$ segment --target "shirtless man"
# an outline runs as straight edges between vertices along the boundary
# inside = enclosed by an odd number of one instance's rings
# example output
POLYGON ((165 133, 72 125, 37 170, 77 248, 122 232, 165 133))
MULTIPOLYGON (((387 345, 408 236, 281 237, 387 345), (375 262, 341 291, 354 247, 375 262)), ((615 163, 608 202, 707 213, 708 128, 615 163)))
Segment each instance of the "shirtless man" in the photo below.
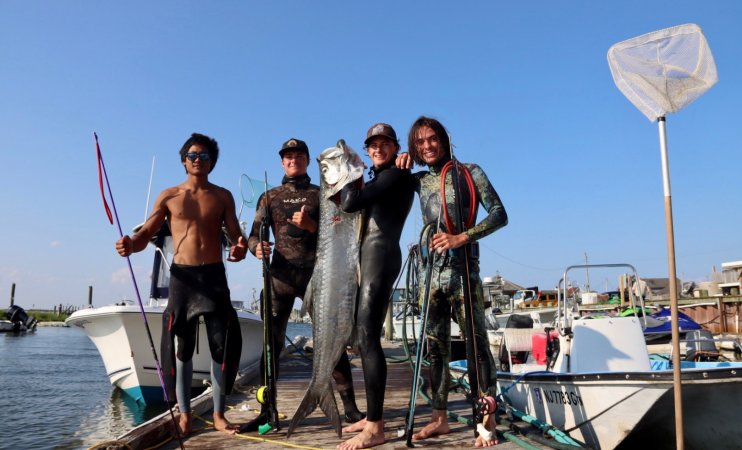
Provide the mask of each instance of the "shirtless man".
POLYGON ((167 221, 173 238, 175 250, 172 263, 168 305, 163 315, 163 329, 161 347, 163 374, 170 399, 177 398, 180 413, 179 420, 180 431, 184 437, 191 432, 192 415, 190 407, 192 372, 192 356, 195 348, 199 315, 204 317, 212 359, 211 375, 214 403, 214 428, 232 435, 240 428, 225 419, 225 396, 231 391, 238 369, 242 340, 236 312, 232 306, 222 256, 222 226, 231 242, 228 260, 235 262, 245 258, 247 247, 236 216, 234 199, 229 191, 208 181, 208 175, 216 164, 219 152, 217 141, 207 136, 194 132, 180 150, 180 158, 187 175, 185 182, 161 192, 155 201, 152 213, 141 228, 132 237, 124 236, 116 242, 116 249, 122 257, 142 250, 167 221))

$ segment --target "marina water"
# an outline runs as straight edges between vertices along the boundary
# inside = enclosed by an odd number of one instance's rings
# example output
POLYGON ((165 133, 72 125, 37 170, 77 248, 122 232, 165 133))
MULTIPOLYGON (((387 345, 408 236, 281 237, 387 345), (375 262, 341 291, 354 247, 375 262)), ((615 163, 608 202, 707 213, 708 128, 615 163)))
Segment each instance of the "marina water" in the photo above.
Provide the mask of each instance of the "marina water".
MULTIPOLYGON (((0 354, 2 358, 0 371, 0 449, 85 449, 115 438, 164 411, 164 407, 140 406, 109 383, 102 360, 90 339, 77 327, 38 327, 35 333, 24 334, 0 333, 0 354)), ((311 336, 311 324, 289 323, 287 334, 292 340, 296 335, 311 336)))

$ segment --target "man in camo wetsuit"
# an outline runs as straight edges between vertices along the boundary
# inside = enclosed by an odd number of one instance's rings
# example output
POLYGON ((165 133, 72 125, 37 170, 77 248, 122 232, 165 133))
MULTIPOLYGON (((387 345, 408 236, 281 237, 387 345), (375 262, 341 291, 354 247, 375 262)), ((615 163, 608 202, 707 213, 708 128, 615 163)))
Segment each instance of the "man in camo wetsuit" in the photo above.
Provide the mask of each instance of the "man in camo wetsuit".
MULTIPOLYGON (((272 282, 272 313, 273 355, 276 380, 279 371, 278 357, 283 348, 288 321, 296 298, 303 298, 314 268, 319 214, 319 187, 311 183, 307 171, 309 160, 309 149, 304 141, 293 138, 286 141, 279 151, 285 175, 280 186, 268 191, 270 216, 269 222, 275 241, 275 248, 267 241, 260 242, 260 227, 265 213, 265 194, 259 199, 253 224, 248 241, 248 249, 261 261, 264 254, 271 256, 270 267, 272 282)), ((344 405, 346 420, 350 423, 361 420, 364 416, 356 406, 348 357, 344 352, 333 374, 344 405)), ((267 406, 263 405, 260 416, 243 428, 244 431, 252 431, 267 422, 267 406)))
MULTIPOLYGON (((466 245, 469 251, 468 269, 477 356, 477 374, 481 384, 489 395, 496 395, 496 369, 489 348, 485 325, 482 283, 479 275, 478 252, 478 240, 505 226, 508 220, 500 198, 482 169, 477 164, 463 164, 465 170, 459 172, 459 191, 464 227, 464 231, 452 230, 459 224, 451 172, 454 170, 446 168, 446 163, 451 161, 451 147, 448 133, 438 120, 420 116, 412 126, 408 138, 409 154, 401 154, 397 162, 398 167, 408 167, 415 163, 428 166, 428 170, 415 173, 416 189, 419 194, 423 220, 426 225, 434 227, 432 239, 421 244, 438 253, 433 266, 430 289, 427 336, 430 354, 430 374, 432 389, 433 412, 431 421, 421 430, 413 435, 413 440, 420 440, 450 432, 447 416, 447 403, 450 379, 448 368, 450 360, 450 326, 452 310, 464 336, 468 322, 464 315, 462 280, 467 272, 461 248, 466 245), (474 224, 479 203, 488 215, 478 223, 474 224), (445 190, 441 189, 441 174, 445 175, 445 190)), ((476 447, 488 447, 497 444, 496 435, 487 436, 480 433, 475 442, 476 447)), ((493 418, 485 416, 483 422, 486 429, 493 432, 495 424, 493 418)), ((426 274, 424 267, 420 272, 426 274)))

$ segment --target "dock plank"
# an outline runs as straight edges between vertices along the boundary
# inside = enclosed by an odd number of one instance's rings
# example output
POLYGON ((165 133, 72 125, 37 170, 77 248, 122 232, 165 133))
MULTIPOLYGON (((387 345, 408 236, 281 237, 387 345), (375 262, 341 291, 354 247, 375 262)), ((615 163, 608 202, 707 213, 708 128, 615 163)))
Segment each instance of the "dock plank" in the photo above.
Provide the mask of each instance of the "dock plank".
MULTIPOLYGON (((353 436, 349 433, 339 439, 329 421, 318 408, 299 425, 290 438, 285 437, 289 421, 302 399, 311 376, 311 362, 300 356, 294 356, 281 360, 281 373, 278 383, 278 400, 279 412, 282 416, 280 430, 269 432, 262 436, 255 432, 232 436, 216 431, 198 418, 194 419, 194 432, 184 440, 185 449, 274 449, 278 448, 333 449, 340 443, 353 436)), ((384 412, 386 443, 375 448, 381 450, 406 449, 406 439, 397 432, 403 430, 408 409, 412 372, 409 362, 389 362, 384 412)), ((252 382, 239 387, 227 399, 228 409, 226 416, 233 423, 245 423, 254 418, 260 406, 255 397, 255 386, 258 377, 252 377, 252 382)), ((416 448, 472 448, 474 440, 473 428, 450 419, 451 433, 415 443, 416 448)), ((363 412, 366 408, 365 389, 360 358, 355 357, 351 362, 353 378, 358 406, 363 412)), ((471 408, 462 393, 451 392, 449 399, 449 410, 464 417, 471 417, 471 408)), ((422 397, 418 396, 415 418, 415 431, 423 427, 431 417, 432 409, 422 397)), ((389 361, 404 360, 404 353, 398 342, 383 342, 389 361)), ((523 448, 504 439, 501 434, 497 448, 506 449, 523 448)), ((211 408, 202 408, 195 414, 210 422, 212 413, 211 408)), ((168 450, 180 448, 177 441, 172 440, 158 448, 168 450)), ((550 448, 529 440, 531 448, 550 448)), ((159 422, 159 428, 167 428, 168 417, 159 422)), ((132 445, 132 448, 145 448, 154 446, 148 441, 146 446, 132 445)), ((498 426, 499 431, 509 431, 505 426, 498 426)), ((342 415, 342 403, 339 407, 342 415)))

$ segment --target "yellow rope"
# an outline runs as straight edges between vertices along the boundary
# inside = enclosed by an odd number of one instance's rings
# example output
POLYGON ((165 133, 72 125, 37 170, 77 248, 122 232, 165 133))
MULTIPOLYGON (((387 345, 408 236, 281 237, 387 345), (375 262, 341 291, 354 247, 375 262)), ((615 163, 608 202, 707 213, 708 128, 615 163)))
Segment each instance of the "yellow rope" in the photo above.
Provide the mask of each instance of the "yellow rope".
POLYGON ((291 448, 303 449, 316 450, 323 450, 320 448, 312 447, 293 444, 286 442, 268 439, 259 437, 255 437, 241 434, 235 434, 234 436, 238 438, 247 439, 262 442, 268 443, 275 444, 291 448))
MULTIPOLYGON (((255 437, 247 435, 239 434, 232 435, 237 438, 247 439, 262 442, 280 445, 285 447, 301 449, 314 450, 323 450, 320 448, 312 447, 293 444, 286 442, 259 437, 255 437)), ((198 419, 211 426, 213 426, 213 422, 211 422, 195 414, 194 413, 193 417, 198 419)))

